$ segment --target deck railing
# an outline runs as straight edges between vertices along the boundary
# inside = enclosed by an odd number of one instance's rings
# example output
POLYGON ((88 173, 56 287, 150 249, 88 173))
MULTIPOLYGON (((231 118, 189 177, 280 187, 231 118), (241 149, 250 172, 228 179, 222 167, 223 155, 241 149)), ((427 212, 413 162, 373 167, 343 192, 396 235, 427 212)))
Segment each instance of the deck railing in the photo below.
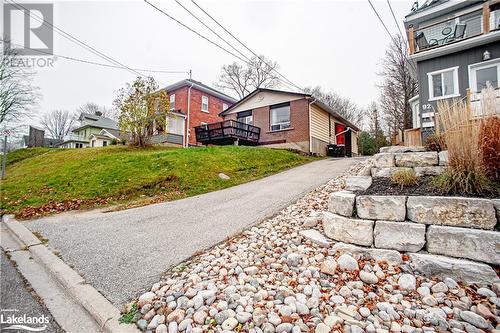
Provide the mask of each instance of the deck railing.
POLYGON ((410 54, 417 53, 455 43, 500 29, 500 9, 490 10, 490 6, 489 2, 485 2, 482 9, 475 9, 457 16, 415 28, 411 26, 408 30, 408 37, 410 54))
POLYGON ((255 126, 233 120, 226 120, 220 122, 203 125, 195 127, 196 140, 202 143, 232 138, 244 140, 249 142, 258 143, 260 136, 260 128, 255 126))

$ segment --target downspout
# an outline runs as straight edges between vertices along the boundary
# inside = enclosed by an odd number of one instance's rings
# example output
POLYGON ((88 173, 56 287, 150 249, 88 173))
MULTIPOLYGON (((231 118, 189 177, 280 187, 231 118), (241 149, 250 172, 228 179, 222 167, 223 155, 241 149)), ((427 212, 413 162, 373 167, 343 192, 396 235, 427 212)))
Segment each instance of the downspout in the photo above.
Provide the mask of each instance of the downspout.
POLYGON ((191 84, 188 89, 187 116, 187 125, 186 134, 185 147, 188 147, 189 145, 190 133, 190 114, 191 96, 191 88, 192 88, 194 84, 192 81, 191 84))
POLYGON ((312 155, 312 142, 311 125, 311 106, 315 101, 316 103, 316 98, 313 97, 313 99, 308 105, 308 118, 309 136, 309 151, 312 155))
POLYGON ((352 130, 350 127, 346 127, 346 130, 343 131, 335 135, 335 137, 336 137, 345 133, 349 131, 353 131, 352 130))

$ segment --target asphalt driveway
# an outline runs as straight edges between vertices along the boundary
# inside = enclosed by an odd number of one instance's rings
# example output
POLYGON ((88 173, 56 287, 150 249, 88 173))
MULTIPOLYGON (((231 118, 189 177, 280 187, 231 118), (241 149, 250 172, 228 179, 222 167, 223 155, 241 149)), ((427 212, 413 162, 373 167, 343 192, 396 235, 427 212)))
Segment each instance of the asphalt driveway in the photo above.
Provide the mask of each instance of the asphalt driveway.
POLYGON ((49 246, 58 250, 66 263, 72 266, 80 273, 98 290, 114 304, 119 305, 129 300, 144 288, 148 288, 159 279, 160 275, 170 267, 188 258, 197 251, 207 248, 276 213, 311 190, 346 171, 350 167, 362 159, 346 158, 344 159, 328 159, 314 162, 255 181, 226 189, 180 200, 115 212, 104 213, 99 210, 83 212, 72 212, 30 221, 24 223, 30 230, 39 232, 49 239, 49 246))

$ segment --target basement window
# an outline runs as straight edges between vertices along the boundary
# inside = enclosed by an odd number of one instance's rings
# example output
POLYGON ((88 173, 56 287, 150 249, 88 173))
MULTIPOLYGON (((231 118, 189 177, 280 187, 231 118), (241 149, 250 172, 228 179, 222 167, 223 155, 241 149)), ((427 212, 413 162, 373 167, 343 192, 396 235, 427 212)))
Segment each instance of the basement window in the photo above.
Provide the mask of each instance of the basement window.
POLYGON ((286 129, 290 128, 290 104, 288 103, 286 104, 282 104, 274 106, 271 106, 270 111, 270 131, 277 131, 286 129))

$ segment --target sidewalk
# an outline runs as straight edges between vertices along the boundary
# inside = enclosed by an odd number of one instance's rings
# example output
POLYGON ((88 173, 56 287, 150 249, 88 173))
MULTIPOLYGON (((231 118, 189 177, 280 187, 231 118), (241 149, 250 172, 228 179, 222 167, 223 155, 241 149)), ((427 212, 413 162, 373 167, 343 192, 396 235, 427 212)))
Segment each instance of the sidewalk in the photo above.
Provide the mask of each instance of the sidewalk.
MULTIPOLYGON (((1 250, 0 260, 1 264, 1 283, 0 312, 4 318, 12 316, 19 317, 25 315, 32 318, 43 316, 49 319, 45 332, 58 333, 64 332, 55 321, 52 316, 43 303, 26 282, 9 259, 3 250, 1 250)), ((10 324, 4 324, 0 323, 0 332, 10 326, 10 324)), ((45 325, 32 325, 36 327, 45 325)))

